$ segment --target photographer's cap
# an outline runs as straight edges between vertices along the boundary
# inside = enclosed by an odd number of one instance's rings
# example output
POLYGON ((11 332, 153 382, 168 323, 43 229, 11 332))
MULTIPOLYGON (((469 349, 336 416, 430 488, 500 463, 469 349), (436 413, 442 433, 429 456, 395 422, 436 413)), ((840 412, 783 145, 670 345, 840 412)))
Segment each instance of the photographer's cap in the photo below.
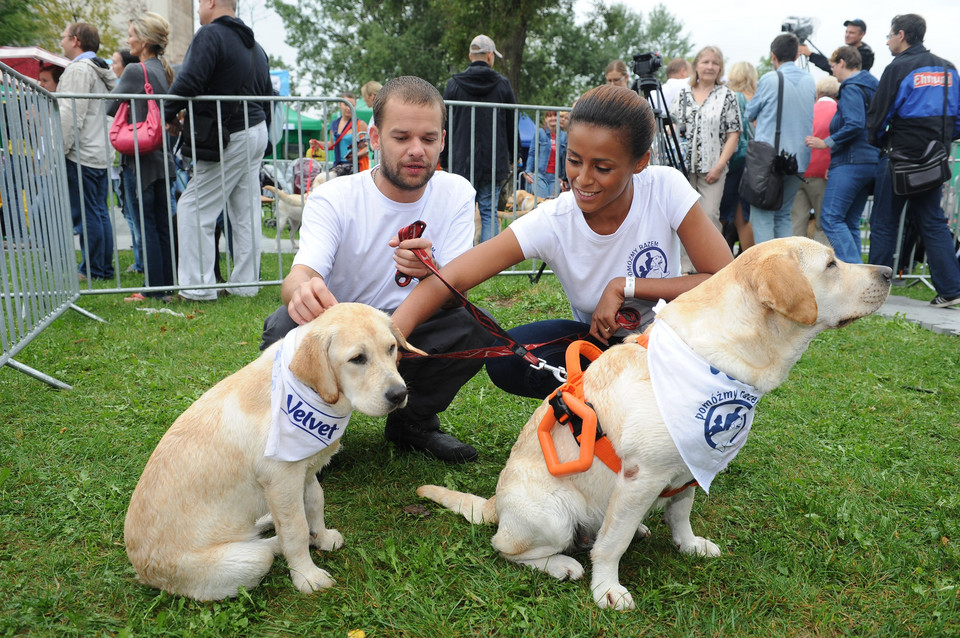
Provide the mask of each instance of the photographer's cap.
POLYGON ((852 25, 857 27, 861 29, 865 33, 867 29, 865 22, 861 19, 854 19, 852 20, 848 20, 843 23, 844 27, 852 25))
POLYGON ((494 41, 488 36, 481 34, 475 37, 471 42, 469 50, 470 54, 481 54, 494 53, 497 57, 502 58, 502 54, 496 49, 494 41))

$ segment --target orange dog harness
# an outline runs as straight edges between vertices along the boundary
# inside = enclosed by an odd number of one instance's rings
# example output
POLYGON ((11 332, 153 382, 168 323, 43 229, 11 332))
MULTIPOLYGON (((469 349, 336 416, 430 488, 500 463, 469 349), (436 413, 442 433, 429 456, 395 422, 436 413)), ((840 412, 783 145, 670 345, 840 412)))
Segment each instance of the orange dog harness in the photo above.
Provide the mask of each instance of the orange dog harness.
MULTIPOLYGON (((608 438, 603 432, 593 408, 585 399, 583 389, 583 371, 581 367, 581 355, 592 362, 603 352, 596 346, 583 340, 571 343, 565 354, 567 381, 547 398, 552 410, 547 411, 538 426, 538 437, 548 470, 554 476, 559 477, 586 471, 592 466, 594 457, 599 458, 613 473, 620 473, 622 462, 608 438), (580 458, 567 462, 560 462, 551 434, 556 423, 568 426, 580 447, 580 458)), ((673 496, 696 484, 695 480, 678 488, 665 490, 659 497, 665 498, 673 496)), ((636 343, 645 349, 649 343, 646 334, 637 336, 636 343)))

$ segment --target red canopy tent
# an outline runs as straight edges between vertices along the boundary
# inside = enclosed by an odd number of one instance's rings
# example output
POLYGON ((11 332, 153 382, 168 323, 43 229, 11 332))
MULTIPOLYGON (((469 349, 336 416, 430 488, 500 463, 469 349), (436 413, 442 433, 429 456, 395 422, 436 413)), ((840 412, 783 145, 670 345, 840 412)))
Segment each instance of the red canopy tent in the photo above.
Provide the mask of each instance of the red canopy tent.
POLYGON ((69 59, 34 46, 24 47, 17 47, 1 46, 0 51, 0 62, 20 73, 34 79, 38 79, 40 67, 45 64, 54 64, 65 68, 70 63, 69 59))

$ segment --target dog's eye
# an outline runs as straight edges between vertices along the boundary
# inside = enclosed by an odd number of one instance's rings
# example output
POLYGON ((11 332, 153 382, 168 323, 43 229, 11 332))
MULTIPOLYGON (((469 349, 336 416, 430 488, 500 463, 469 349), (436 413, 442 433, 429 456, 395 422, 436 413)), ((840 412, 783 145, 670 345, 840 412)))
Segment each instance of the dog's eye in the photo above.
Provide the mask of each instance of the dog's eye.
POLYGON ((358 365, 363 365, 367 363, 367 356, 361 353, 350 359, 349 362, 358 365))
POLYGON ((833 268, 837 268, 838 264, 836 260, 835 259, 830 261, 827 265, 827 269, 833 268))
POLYGON ((388 350, 388 355, 392 356, 396 353, 397 349, 397 348, 396 344, 391 344, 388 350))

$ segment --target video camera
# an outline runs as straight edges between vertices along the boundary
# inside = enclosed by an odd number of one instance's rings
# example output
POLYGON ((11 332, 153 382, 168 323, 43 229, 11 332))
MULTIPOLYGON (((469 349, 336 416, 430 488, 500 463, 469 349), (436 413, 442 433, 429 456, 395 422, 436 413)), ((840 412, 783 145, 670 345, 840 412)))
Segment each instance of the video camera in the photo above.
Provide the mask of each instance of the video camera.
POLYGON ((784 19, 781 28, 781 32, 792 32, 799 40, 802 43, 811 36, 816 26, 813 18, 809 17, 803 17, 791 16, 784 19))
POLYGON ((652 52, 633 55, 633 65, 632 69, 635 74, 639 76, 653 76, 661 67, 663 63, 663 58, 661 54, 652 52))

